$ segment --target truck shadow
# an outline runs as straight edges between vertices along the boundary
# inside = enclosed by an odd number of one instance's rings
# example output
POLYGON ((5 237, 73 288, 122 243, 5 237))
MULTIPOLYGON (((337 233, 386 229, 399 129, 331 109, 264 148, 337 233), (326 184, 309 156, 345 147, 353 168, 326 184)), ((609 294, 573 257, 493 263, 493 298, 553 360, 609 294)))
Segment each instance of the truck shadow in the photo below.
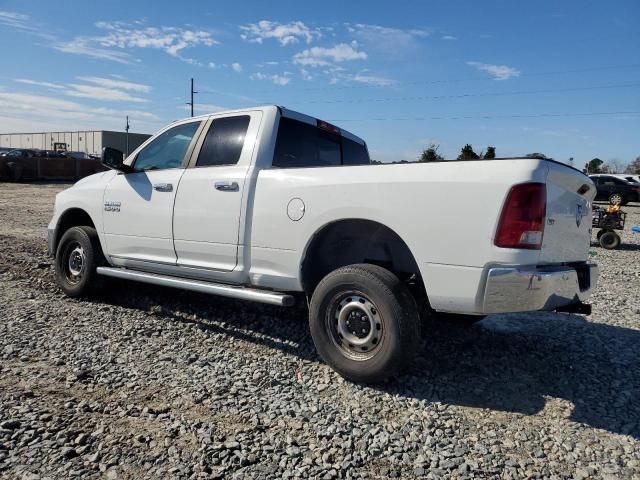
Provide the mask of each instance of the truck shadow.
MULTIPOLYGON (((444 321, 434 321, 426 323, 419 355, 409 372, 394 380, 372 387, 384 392, 409 398, 532 415, 544 410, 548 397, 563 399, 571 403, 552 413, 596 428, 640 438, 640 330, 586 321, 582 316, 554 313, 527 313, 490 316, 472 327, 464 327, 444 321)), ((103 291, 94 301, 146 311, 163 319, 194 324, 203 330, 274 348, 307 361, 321 362, 309 337, 306 308, 281 308, 138 284, 123 282, 103 291)))

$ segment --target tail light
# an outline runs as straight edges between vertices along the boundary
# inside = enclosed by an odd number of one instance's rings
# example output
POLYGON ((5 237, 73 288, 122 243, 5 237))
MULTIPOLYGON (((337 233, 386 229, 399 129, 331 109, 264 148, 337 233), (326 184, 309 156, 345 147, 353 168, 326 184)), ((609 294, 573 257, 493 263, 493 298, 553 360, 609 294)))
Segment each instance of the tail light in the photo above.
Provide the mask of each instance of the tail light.
POLYGON ((542 245, 546 207, 546 188, 544 183, 526 183, 513 186, 508 195, 502 210, 495 238, 495 245, 502 248, 535 249, 540 249, 542 245))

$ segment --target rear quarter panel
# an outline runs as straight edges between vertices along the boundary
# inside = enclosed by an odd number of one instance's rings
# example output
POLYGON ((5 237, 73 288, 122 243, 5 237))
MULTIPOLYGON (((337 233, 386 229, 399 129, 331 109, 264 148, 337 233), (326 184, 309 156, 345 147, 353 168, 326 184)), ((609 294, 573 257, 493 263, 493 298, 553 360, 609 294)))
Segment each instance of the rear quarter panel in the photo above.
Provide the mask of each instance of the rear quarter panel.
MULTIPOLYGON (((268 283, 274 277, 293 289, 301 289, 299 278, 300 265, 310 241, 317 232, 329 223, 343 219, 364 219, 379 222, 394 230, 411 249, 431 298, 441 282, 456 283, 456 274, 445 275, 438 266, 454 266, 460 268, 462 278, 469 278, 469 269, 474 270, 473 281, 467 281, 469 291, 477 287, 476 275, 489 263, 514 264, 537 264, 539 252, 496 248, 492 243, 501 207, 508 191, 513 184, 530 181, 544 182, 547 170, 543 162, 532 159, 509 161, 446 162, 439 163, 328 167, 293 169, 266 169, 259 172, 256 184, 251 233, 251 279, 255 284, 268 283), (305 203, 305 213, 301 220, 292 221, 287 214, 287 205, 294 198, 300 198, 305 203)), ((455 291, 455 285, 448 285, 444 290, 455 291)), ((464 291, 461 296, 468 297, 471 293, 464 291)))

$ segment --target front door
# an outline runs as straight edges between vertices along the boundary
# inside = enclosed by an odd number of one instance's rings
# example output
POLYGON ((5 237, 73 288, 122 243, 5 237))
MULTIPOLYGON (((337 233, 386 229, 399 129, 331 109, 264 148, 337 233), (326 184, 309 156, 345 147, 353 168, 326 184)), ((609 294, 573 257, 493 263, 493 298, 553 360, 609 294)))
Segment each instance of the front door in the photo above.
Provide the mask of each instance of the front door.
POLYGON ((174 232, 174 242, 178 265, 205 268, 222 271, 232 271, 237 264, 240 224, 245 182, 250 166, 261 118, 261 112, 250 112, 213 117, 199 152, 181 178, 175 201, 173 226, 174 232))
POLYGON ((173 244, 172 225, 173 207, 179 182, 183 174, 201 122, 197 121, 184 123, 170 128, 155 138, 136 155, 132 165, 134 172, 116 175, 107 186, 104 197, 104 231, 108 254, 116 258, 175 264, 176 256, 173 244))

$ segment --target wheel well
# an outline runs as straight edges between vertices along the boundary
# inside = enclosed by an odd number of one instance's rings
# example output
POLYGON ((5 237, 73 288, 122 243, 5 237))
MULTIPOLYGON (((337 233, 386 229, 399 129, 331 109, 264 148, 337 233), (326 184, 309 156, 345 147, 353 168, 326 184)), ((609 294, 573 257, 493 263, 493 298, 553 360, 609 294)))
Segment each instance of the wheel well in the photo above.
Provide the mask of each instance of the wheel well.
POLYGON ((323 277, 332 271, 343 266, 359 263, 368 263, 378 265, 392 271, 400 278, 409 282, 413 282, 424 293, 424 289, 418 266, 409 248, 399 235, 385 225, 374 221, 359 219, 345 219, 328 224, 315 234, 307 248, 301 267, 301 280, 305 292, 310 295, 323 277))
POLYGON ((87 212, 79 208, 71 208, 63 213, 60 218, 56 229, 56 237, 54 246, 54 253, 63 234, 70 228, 77 226, 89 226, 95 228, 95 225, 90 216, 87 212))

